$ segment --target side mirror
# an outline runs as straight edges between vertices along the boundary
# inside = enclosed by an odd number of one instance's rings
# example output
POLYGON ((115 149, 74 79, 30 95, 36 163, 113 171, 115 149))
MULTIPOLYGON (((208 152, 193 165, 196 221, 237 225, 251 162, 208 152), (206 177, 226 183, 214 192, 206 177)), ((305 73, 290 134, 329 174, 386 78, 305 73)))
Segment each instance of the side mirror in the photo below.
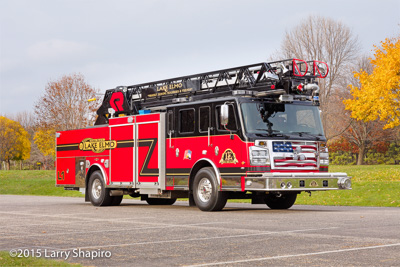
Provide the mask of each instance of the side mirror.
POLYGON ((227 104, 223 104, 221 107, 220 112, 220 120, 221 126, 222 124, 225 128, 228 123, 229 119, 229 106, 227 104))

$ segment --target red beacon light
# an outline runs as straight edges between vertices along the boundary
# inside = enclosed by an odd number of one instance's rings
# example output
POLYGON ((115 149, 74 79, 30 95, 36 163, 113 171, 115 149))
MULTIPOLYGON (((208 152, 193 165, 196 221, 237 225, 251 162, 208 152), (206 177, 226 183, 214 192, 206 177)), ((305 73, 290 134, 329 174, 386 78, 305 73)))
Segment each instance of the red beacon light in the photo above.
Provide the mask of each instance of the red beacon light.
POLYGON ((298 89, 301 93, 303 90, 303 84, 299 84, 296 88, 297 88, 297 91, 298 89))

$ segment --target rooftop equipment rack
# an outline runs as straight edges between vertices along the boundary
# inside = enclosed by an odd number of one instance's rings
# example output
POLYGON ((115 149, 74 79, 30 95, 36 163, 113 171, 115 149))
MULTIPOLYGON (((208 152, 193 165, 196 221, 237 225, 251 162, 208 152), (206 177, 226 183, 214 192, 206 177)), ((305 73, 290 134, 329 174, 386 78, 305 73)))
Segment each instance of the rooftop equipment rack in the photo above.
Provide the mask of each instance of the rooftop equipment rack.
POLYGON ((328 66, 325 62, 319 61, 306 61, 299 59, 287 59, 266 63, 266 62, 238 67, 191 75, 145 83, 128 86, 120 86, 106 91, 102 105, 97 112, 98 118, 95 124, 100 124, 107 123, 109 116, 122 114, 129 115, 138 114, 140 109, 167 105, 173 103, 192 100, 193 98, 200 99, 204 99, 235 94, 248 94, 261 97, 266 96, 286 94, 300 94, 311 95, 315 90, 316 86, 306 86, 309 84, 317 85, 316 79, 326 77, 329 70, 328 66))

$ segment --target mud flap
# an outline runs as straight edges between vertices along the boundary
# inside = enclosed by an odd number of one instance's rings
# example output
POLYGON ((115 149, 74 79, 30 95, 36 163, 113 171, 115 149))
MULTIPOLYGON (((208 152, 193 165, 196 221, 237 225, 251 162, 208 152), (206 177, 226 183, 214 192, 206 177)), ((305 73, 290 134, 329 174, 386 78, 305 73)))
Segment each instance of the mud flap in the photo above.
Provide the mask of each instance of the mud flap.
POLYGON ((189 193, 189 206, 196 206, 193 195, 193 193, 189 193))
POLYGON ((251 200, 251 204, 265 204, 264 197, 265 199, 265 194, 253 194, 251 200))
POLYGON ((88 191, 87 185, 85 188, 85 202, 90 202, 88 191))

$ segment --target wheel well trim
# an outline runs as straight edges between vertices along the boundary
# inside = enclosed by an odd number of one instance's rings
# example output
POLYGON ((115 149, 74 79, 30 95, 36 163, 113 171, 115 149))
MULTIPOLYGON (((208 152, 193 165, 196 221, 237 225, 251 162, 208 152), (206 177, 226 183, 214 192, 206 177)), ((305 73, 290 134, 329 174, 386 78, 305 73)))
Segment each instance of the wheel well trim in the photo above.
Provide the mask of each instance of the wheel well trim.
MULTIPOLYGON (((105 188, 107 185, 106 177, 107 177, 105 172, 103 168, 100 164, 96 163, 95 163, 91 165, 88 170, 87 173, 90 173, 92 168, 96 167, 94 166, 98 167, 98 168, 101 172, 103 177, 105 188)), ((87 176, 86 179, 87 181, 91 178, 87 176)))
POLYGON ((89 190, 89 182, 90 176, 87 174, 91 173, 92 173, 97 170, 92 170, 94 169, 98 169, 101 171, 103 178, 104 182, 104 186, 107 187, 107 183, 106 178, 107 178, 106 173, 104 169, 100 164, 96 163, 93 163, 88 169, 87 173, 86 172, 85 187, 85 202, 89 202, 90 201, 89 194, 88 190, 89 190))
POLYGON ((221 180, 221 176, 218 168, 215 164, 214 162, 207 158, 202 158, 198 160, 197 160, 193 166, 191 171, 190 174, 190 178, 192 175, 194 165, 195 167, 199 162, 203 161, 207 161, 211 166, 213 168, 217 178, 218 185, 220 185, 221 181, 219 180, 221 180))

